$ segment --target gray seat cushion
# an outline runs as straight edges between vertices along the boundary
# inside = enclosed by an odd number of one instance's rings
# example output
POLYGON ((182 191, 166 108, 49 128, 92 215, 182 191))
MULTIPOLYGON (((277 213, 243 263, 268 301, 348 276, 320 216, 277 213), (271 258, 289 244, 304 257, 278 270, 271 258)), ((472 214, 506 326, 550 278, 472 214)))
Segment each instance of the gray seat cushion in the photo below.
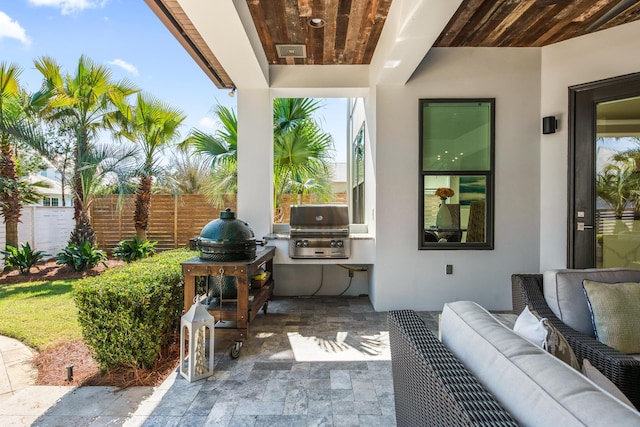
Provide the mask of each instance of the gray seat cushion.
POLYGON ((501 404, 521 425, 541 427, 604 426, 640 426, 640 413, 626 405, 596 385, 576 370, 523 338, 497 321, 490 313, 475 303, 467 301, 460 301, 444 305, 441 320, 442 342, 494 396, 501 404))
POLYGON ((582 284, 584 279, 606 283, 633 282, 640 282, 640 269, 616 268, 606 269, 571 269, 551 270, 543 273, 543 291, 545 299, 553 313, 568 326, 588 336, 595 337, 591 316, 587 300, 585 296, 582 284))

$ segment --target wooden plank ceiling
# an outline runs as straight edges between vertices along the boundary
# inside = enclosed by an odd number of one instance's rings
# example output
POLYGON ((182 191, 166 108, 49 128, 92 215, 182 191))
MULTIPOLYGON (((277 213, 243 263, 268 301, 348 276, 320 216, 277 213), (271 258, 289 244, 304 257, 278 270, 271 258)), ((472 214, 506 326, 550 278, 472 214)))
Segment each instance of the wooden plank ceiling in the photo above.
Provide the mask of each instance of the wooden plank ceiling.
POLYGON ((640 3, 636 0, 464 0, 433 46, 439 47, 540 47, 640 19, 640 3))
POLYGON ((340 64, 369 64, 387 16, 392 0, 246 0, 268 61, 272 64, 313 64, 317 65, 340 64), (280 44, 297 44, 306 46, 306 58, 279 58, 275 46, 280 44), (320 28, 312 28, 308 23, 315 18, 324 19, 325 25, 320 28))
MULTIPOLYGON (((325 65, 340 64, 369 64, 384 26, 392 0, 246 0, 253 20, 269 63, 286 65, 305 64, 325 65), (306 46, 306 58, 279 58, 276 47, 280 44, 306 46), (313 28, 308 25, 312 18, 321 18, 327 23, 321 28, 313 28)), ((434 44, 435 47, 540 47, 640 19, 640 0, 464 0, 434 44)), ((181 8, 178 0, 146 0, 206 72, 218 87, 234 88, 233 83, 181 8)))

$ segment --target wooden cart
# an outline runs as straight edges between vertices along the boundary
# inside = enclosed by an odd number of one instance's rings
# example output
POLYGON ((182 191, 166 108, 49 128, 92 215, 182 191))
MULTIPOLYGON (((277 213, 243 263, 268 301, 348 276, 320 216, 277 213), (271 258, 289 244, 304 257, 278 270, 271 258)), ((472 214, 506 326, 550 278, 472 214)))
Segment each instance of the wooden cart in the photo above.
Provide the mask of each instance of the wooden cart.
POLYGON ((238 358, 243 342, 248 338, 249 325, 262 307, 263 313, 267 313, 268 303, 272 296, 274 284, 273 277, 273 259, 275 252, 275 247, 258 247, 255 259, 240 261, 225 261, 221 262, 206 260, 196 257, 181 263, 184 279, 184 312, 188 311, 194 301, 196 289, 196 277, 201 276, 206 277, 235 276, 237 280, 237 299, 222 299, 221 303, 214 308, 207 309, 216 321, 215 333, 217 338, 229 339, 234 341, 230 354, 232 358, 238 358), (268 272, 269 278, 259 287, 251 288, 251 277, 261 268, 268 272))

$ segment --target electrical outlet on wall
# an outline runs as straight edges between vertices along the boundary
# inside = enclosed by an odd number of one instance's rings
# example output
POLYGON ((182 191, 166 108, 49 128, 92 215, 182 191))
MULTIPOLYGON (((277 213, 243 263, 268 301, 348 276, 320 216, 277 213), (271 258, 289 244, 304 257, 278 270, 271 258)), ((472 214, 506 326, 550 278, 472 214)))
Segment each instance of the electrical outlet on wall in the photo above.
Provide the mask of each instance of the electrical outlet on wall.
POLYGON ((447 264, 446 267, 446 274, 448 275, 453 274, 453 265, 451 264, 447 264))

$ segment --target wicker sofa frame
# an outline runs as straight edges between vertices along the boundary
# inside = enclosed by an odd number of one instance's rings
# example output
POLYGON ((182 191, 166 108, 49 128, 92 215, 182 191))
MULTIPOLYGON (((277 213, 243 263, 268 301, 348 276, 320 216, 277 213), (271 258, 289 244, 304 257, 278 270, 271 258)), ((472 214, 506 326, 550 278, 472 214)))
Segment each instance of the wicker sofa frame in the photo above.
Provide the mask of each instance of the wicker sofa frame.
POLYGON ((398 310, 388 312, 388 323, 389 329, 397 426, 432 426, 436 427, 463 426, 518 426, 511 416, 444 345, 438 340, 413 310, 398 310))
POLYGON ((537 311, 541 317, 545 317, 564 335, 575 353, 579 361, 586 359, 614 383, 629 399, 636 407, 640 409, 640 361, 635 359, 601 343, 595 339, 585 335, 571 328, 558 319, 547 304, 543 294, 543 274, 515 274, 511 276, 512 286, 512 299, 514 313, 520 313, 526 305, 531 309, 537 311))

